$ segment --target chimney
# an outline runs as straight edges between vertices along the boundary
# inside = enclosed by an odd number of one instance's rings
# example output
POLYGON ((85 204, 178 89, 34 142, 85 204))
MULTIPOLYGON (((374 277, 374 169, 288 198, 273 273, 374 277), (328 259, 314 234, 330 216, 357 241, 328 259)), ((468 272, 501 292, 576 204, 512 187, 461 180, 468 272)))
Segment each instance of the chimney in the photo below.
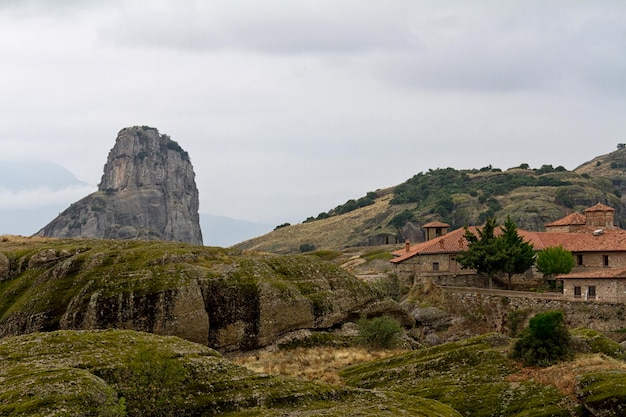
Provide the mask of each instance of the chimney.
POLYGON ((407 239, 405 241, 405 249, 407 253, 410 252, 410 241, 411 240, 407 239))

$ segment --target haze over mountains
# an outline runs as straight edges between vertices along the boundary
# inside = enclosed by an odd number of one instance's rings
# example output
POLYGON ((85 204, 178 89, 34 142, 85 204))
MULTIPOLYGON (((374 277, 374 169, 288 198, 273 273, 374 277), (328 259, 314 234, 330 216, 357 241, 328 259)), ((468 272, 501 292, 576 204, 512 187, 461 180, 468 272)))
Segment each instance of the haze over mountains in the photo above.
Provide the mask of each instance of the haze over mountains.
MULTIPOLYGON (((35 233, 71 204, 97 190, 97 186, 80 180, 64 167, 54 162, 33 160, 0 160, 0 234, 6 234, 30 236, 35 233)), ((200 213, 200 223, 205 236, 205 245, 227 247, 250 238, 261 235, 273 229, 274 225, 258 223, 221 216, 200 213)))
MULTIPOLYGON (((32 235, 70 204, 95 190, 96 186, 82 182, 66 169, 54 162, 25 161, 0 161, 0 234, 32 235)), ((616 199, 619 218, 626 215, 623 201, 626 194, 626 149, 618 146, 618 150, 591 159, 572 171, 548 173, 547 177, 554 176, 554 180, 565 181, 559 190, 549 187, 534 188, 522 201, 527 202, 517 209, 509 204, 512 196, 495 196, 505 214, 512 214, 521 226, 532 229, 548 220, 597 202, 607 203, 607 199, 616 199), (545 205, 557 197, 557 201, 545 205)), ((351 238, 338 239, 339 225, 332 226, 323 221, 311 223, 307 221, 297 227, 283 228, 266 236, 279 223, 265 224, 204 213, 200 213, 200 222, 206 245, 226 247, 234 245, 245 248, 254 243, 247 240, 263 236, 264 241, 279 239, 282 246, 279 252, 296 251, 303 242, 321 247, 331 244, 320 235, 319 227, 330 228, 336 245, 343 245, 372 239, 370 232, 374 235, 374 240, 380 241, 380 236, 394 235, 399 232, 387 224, 404 209, 414 210, 415 206, 389 205, 385 200, 376 205, 367 207, 367 211, 373 211, 377 229, 368 232, 369 228, 364 226, 374 220, 352 219, 357 222, 349 226, 344 218, 332 217, 328 222, 339 221, 351 238), (310 229, 310 233, 303 233, 310 229)), ((510 174, 526 174, 533 176, 532 170, 500 173, 494 168, 491 173, 481 169, 477 176, 499 182, 510 174)), ((486 208, 479 205, 466 207, 465 214, 486 208)), ((457 209, 466 203, 453 196, 457 209)), ((496 185, 487 181, 484 185, 488 188, 496 185)), ((427 208, 432 213, 441 207, 427 208)), ((463 213, 454 209, 455 217, 463 213)), ((426 221, 421 215, 416 220, 426 221)), ((430 171, 437 174, 441 170, 430 171)), ((378 190, 378 194, 386 190, 378 190)), ((459 224, 465 223, 457 219, 459 224)))

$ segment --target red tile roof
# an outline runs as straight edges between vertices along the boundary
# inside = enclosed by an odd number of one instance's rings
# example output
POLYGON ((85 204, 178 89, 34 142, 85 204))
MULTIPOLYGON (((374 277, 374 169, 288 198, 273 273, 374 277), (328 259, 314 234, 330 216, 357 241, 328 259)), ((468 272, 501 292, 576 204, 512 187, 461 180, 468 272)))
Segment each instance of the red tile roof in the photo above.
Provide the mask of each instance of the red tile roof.
POLYGON ((626 278, 626 269, 606 268, 598 269, 588 270, 561 275, 556 276, 557 279, 607 279, 626 278))
MULTIPOLYGON (((582 229, 577 232, 539 232, 518 230, 518 234, 526 241, 532 244, 536 251, 549 247, 561 246, 565 249, 574 252, 626 252, 626 230, 621 229, 605 230, 603 234, 595 235, 589 229, 582 229)), ((396 257, 390 262, 398 263, 418 255, 454 253, 467 249, 468 244, 464 237, 465 230, 461 228, 452 231, 440 237, 410 246, 409 251, 405 248, 391 253, 396 257)), ((476 226, 468 227, 472 233, 477 234, 476 226)), ((501 233, 499 227, 495 234, 501 233)))
POLYGON ((615 209, 609 206, 599 203, 595 205, 584 210, 582 211, 587 212, 596 212, 600 211, 603 212, 610 211, 614 213, 615 209))
POLYGON ((438 221, 432 221, 434 222, 430 222, 423 225, 424 228, 433 228, 442 227, 440 228, 450 227, 450 225, 449 224, 438 221))
POLYGON ((587 224, 586 223, 586 216, 580 213, 576 212, 568 215, 562 218, 549 223, 545 224, 546 227, 555 226, 583 225, 587 224))

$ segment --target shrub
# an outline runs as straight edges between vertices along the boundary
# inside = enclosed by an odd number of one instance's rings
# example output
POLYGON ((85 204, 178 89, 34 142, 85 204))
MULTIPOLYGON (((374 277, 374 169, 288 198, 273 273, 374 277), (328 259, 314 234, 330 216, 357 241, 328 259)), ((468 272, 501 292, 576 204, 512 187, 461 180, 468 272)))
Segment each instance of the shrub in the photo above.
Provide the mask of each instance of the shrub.
POLYGON ((528 326, 521 334, 513 349, 512 358, 521 360, 525 366, 550 366, 562 360, 570 359, 572 355, 571 348, 571 339, 570 334, 565 326, 562 311, 549 311, 536 314, 530 321, 528 326))
POLYGON ((415 220, 415 216, 413 212, 409 210, 404 210, 404 211, 396 215, 390 220, 389 225, 390 225, 398 229, 402 228, 407 223, 415 220))
POLYGON ((305 252, 311 252, 315 250, 315 245, 306 243, 302 244, 301 244, 299 248, 300 252, 304 253, 305 252))
POLYGON ((395 319, 389 316, 385 315, 371 319, 362 318, 357 323, 359 335, 358 339, 365 346, 376 349, 383 349, 396 347, 403 330, 401 324, 395 319))
POLYGON ((520 310, 511 310, 508 314, 507 318, 509 331, 508 334, 512 337, 516 337, 521 329, 523 322, 526 320, 530 313, 529 309, 522 309, 520 310))
POLYGON ((183 398, 183 384, 188 374, 180 361, 154 349, 144 348, 135 355, 129 354, 126 360, 127 367, 113 371, 113 378, 119 393, 124 399, 128 416, 169 416, 180 415, 183 398))

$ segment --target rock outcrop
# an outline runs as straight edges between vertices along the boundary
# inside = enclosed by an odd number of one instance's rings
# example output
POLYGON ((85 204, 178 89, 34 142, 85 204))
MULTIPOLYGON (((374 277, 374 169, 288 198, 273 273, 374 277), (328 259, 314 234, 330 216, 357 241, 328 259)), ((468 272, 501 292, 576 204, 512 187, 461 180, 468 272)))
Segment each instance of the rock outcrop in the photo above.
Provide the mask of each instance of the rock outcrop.
POLYGON ((336 265, 312 256, 271 256, 239 253, 227 249, 168 242, 125 240, 49 240, 32 239, 32 243, 21 245, 0 242, 0 265, 4 265, 0 290, 0 337, 60 329, 79 330, 118 328, 179 337, 224 351, 250 350, 269 345, 285 334, 303 329, 322 330, 336 327, 347 321, 358 318, 378 297, 373 289, 336 265))
POLYGON ((239 415, 275 417, 284 416, 304 416, 419 417, 461 417, 460 413, 438 401, 399 392, 388 393, 359 389, 273 375, 263 375, 236 365, 211 349, 173 337, 166 337, 126 330, 101 331, 60 331, 0 339, 0 381, 3 381, 0 408, 2 415, 39 416, 107 416, 111 417, 134 416, 228 416, 239 415))
POLYGON ((35 235, 61 238, 74 237, 115 239, 169 240, 201 245, 202 237, 199 221, 199 197, 192 165, 188 153, 166 135, 160 135, 157 129, 143 126, 126 128, 119 132, 115 145, 109 154, 98 191, 73 204, 35 235))

